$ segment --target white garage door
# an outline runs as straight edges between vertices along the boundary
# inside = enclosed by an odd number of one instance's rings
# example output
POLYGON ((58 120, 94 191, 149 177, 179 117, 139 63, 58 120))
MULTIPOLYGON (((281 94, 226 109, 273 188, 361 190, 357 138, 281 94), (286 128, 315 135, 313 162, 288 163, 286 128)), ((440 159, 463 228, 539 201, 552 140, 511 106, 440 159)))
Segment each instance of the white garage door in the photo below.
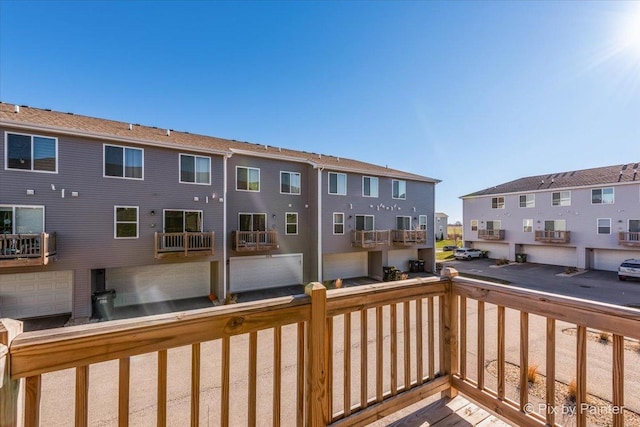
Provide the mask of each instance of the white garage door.
POLYGON ((492 243, 474 241, 473 248, 477 249, 486 250, 488 251, 488 257, 492 259, 498 259, 505 258, 509 259, 509 245, 501 243, 492 243))
POLYGON ((353 253, 331 254, 324 255, 323 260, 323 280, 334 280, 340 278, 344 279, 348 278, 365 277, 368 275, 367 258, 367 252, 355 252, 353 253))
POLYGON ((242 292, 246 291, 279 287, 290 285, 302 284, 303 278, 303 254, 281 254, 283 255, 238 257, 230 258, 229 263, 229 279, 231 292, 242 292))
POLYGON ((393 266, 402 271, 409 271, 409 260, 413 260, 418 259, 417 254, 417 250, 411 249, 401 249, 397 250, 388 250, 388 265, 393 266))
POLYGON ((114 268, 106 270, 106 289, 116 289, 115 306, 120 306, 182 299, 210 295, 210 262, 197 262, 134 267, 114 268))
POLYGON ((6 274, 0 275, 0 317, 5 317, 17 319, 44 316, 72 312, 73 271, 57 271, 55 272, 47 272, 12 274, 6 274))
POLYGON ((626 259, 635 258, 640 258, 640 251, 613 250, 593 249, 593 255, 591 268, 599 270, 616 271, 621 263, 626 259))
POLYGON ((559 247, 539 245, 523 245, 523 251, 527 257, 527 262, 573 267, 577 267, 577 256, 576 249, 571 247, 559 247))

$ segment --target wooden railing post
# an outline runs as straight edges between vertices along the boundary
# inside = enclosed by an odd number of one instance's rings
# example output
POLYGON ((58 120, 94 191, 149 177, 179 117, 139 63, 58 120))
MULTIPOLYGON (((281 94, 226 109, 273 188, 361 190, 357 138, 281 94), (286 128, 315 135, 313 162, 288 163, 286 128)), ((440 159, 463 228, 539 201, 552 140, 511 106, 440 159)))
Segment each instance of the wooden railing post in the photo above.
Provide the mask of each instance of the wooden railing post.
POLYGON ((15 337, 23 331, 23 326, 22 322, 11 319, 0 319, 0 427, 21 425, 22 421, 22 411, 17 402, 25 399, 19 399, 20 395, 24 393, 24 388, 21 384, 22 380, 11 380, 10 375, 10 354, 9 354, 11 343, 15 337))
POLYGON ((311 318, 307 326, 307 349, 306 374, 307 382, 306 386, 307 392, 307 426, 314 427, 327 425, 329 421, 328 393, 327 389, 328 373, 328 359, 330 355, 327 354, 326 307, 326 289, 321 283, 311 282, 305 288, 305 293, 311 297, 311 318))
POLYGON ((443 396, 451 398, 456 397, 459 392, 454 388, 452 379, 454 374, 458 373, 459 358, 458 351, 458 336, 459 332, 458 327, 458 303, 459 297, 453 293, 453 284, 452 279, 458 275, 457 269, 449 268, 443 268, 442 277, 449 279, 446 285, 446 289, 444 299, 444 304, 440 309, 444 314, 442 317, 444 325, 444 336, 440 338, 444 349, 444 365, 442 368, 445 374, 449 376, 450 387, 443 392, 443 396))

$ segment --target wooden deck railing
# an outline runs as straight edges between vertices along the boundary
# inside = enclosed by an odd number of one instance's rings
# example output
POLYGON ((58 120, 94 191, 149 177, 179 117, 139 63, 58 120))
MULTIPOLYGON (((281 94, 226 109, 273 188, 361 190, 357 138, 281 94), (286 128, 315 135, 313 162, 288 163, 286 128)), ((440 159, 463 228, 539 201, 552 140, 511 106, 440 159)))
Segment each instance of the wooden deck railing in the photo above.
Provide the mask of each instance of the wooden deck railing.
POLYGON ((482 229, 478 231, 478 238, 480 239, 491 240, 504 240, 505 238, 505 230, 501 229, 492 230, 482 229))
POLYGON ((640 232, 619 232, 618 237, 618 241, 619 245, 630 246, 640 246, 640 232))
POLYGON ((540 230, 536 230, 534 240, 538 241, 550 243, 570 243, 570 231, 554 231, 540 230))
POLYGON ((399 245, 410 246, 426 243, 427 239, 427 234, 426 230, 392 230, 392 240, 395 245, 399 245))
POLYGON ((278 240, 278 232, 274 230, 270 231, 243 231, 237 230, 232 232, 232 249, 239 252, 254 251, 266 251, 276 249, 279 247, 278 240))
POLYGON ((56 232, 51 233, 29 234, 0 234, 0 267, 9 267, 31 265, 47 265, 51 256, 56 255, 57 251, 57 241, 56 232))
POLYGON ((209 256, 214 255, 214 232, 194 232, 172 233, 160 233, 156 232, 154 238, 154 254, 155 258, 163 258, 173 256, 209 256))
POLYGON ((357 247, 367 248, 381 246, 386 246, 390 244, 390 230, 352 230, 352 246, 357 247))
POLYGON ((251 425, 270 423, 274 425, 365 425, 439 392, 452 396, 459 392, 518 426, 556 425, 564 421, 550 409, 558 408, 556 385, 568 375, 576 378, 575 424, 586 427, 593 404, 593 394, 603 394, 602 372, 591 372, 606 366, 611 380, 610 409, 627 407, 604 421, 616 426, 624 425, 624 418, 639 410, 637 373, 624 367, 625 346, 637 344, 640 334, 640 311, 461 278, 415 279, 327 291, 320 283, 307 284, 305 296, 286 297, 185 312, 20 334, 15 321, 7 321, 8 331, 0 333, 0 425, 14 425, 14 420, 24 417, 26 426, 55 424, 98 425, 96 408, 107 404, 104 396, 114 396, 113 409, 118 425, 171 423, 171 417, 191 418, 191 424, 251 425), (594 330, 612 333, 610 356, 591 365, 588 360, 589 335, 594 330), (545 359, 546 395, 531 398, 526 374, 541 357, 545 359), (75 384, 75 397, 65 404, 44 393, 75 384), (567 350, 576 361, 571 373, 566 365, 567 350), (592 373, 599 381, 588 391, 587 380, 592 373), (515 383, 506 371, 513 366, 517 373, 515 383), (25 392, 20 392, 19 381, 25 378, 25 392), (545 343, 545 348, 537 348, 532 341, 545 343), (573 335, 563 334, 574 324, 573 335), (110 377, 119 379, 109 389, 110 377), (50 384, 65 379, 71 384, 50 384), (155 397, 143 395, 151 389, 155 397), (90 388, 93 380, 103 381, 90 388))

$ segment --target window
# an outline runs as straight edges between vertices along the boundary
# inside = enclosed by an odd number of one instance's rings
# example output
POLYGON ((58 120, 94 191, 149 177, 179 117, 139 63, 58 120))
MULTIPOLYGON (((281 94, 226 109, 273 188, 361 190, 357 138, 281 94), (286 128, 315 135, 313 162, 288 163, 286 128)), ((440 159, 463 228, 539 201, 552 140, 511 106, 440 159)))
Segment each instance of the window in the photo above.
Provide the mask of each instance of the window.
POLYGON ((236 167, 236 189, 242 191, 249 191, 260 192, 260 169, 256 168, 244 167, 236 167))
POLYGON ((478 227, 478 220, 471 220, 470 224, 471 228, 471 231, 477 231, 478 227))
POLYGON ((292 194, 299 195, 301 192, 301 174, 294 172, 288 172, 280 171, 280 192, 283 194, 292 194))
POLYGON ((597 234, 611 234, 611 219, 609 218, 598 218, 597 221, 597 234))
POLYGON ((164 210, 164 233, 202 232, 202 211, 176 210, 164 210))
POLYGON ((492 209, 504 209, 505 206, 504 197, 500 196, 501 197, 493 197, 492 200, 492 209))
POLYGON ((592 204, 614 204, 614 190, 611 186, 610 188, 592 189, 591 194, 592 200, 592 204))
MULTIPOLYGON (((427 230, 427 215, 420 215, 419 218, 419 229, 422 230, 427 230)), ((440 230, 442 230, 442 227, 440 227, 440 230)), ((440 218, 437 219, 440 220, 440 218)))
POLYGON ((535 195, 533 194, 526 194, 524 195, 520 195, 519 198, 519 206, 522 208, 531 208, 535 207, 535 195))
POLYGON ((266 231, 266 213, 240 213, 239 216, 239 231, 266 231))
POLYGON ((190 183, 210 185, 211 167, 211 160, 209 157, 205 157, 192 155, 180 154, 180 183, 190 183))
POLYGON ((532 232, 533 230, 533 220, 531 219, 524 219, 523 222, 523 232, 532 232))
POLYGON ((571 192, 569 191, 564 191, 560 192, 556 192, 552 193, 552 206, 570 206, 571 204, 571 192))
POLYGON ((333 234, 337 235, 341 235, 344 234, 344 213, 333 213, 333 234))
POLYGON ((133 179, 143 179, 143 150, 141 149, 109 145, 104 145, 104 151, 103 156, 104 158, 103 173, 105 177, 117 177, 133 179))
POLYGON ((329 194, 340 195, 346 195, 346 181, 347 179, 346 174, 329 172, 328 174, 329 186, 329 194))
POLYGON ((57 139, 48 137, 8 133, 6 135, 6 161, 5 168, 12 169, 57 173, 57 139))
POLYGON ((372 177, 364 176, 362 184, 363 185, 362 190, 363 197, 378 197, 378 177, 372 177))
POLYGON ((640 232, 640 220, 629 220, 628 223, 628 232, 636 233, 640 232))
POLYGON ((406 199, 406 181, 402 180, 393 180, 392 183, 392 198, 395 199, 406 199))
POLYGON ((355 220, 356 218, 356 230, 359 231, 373 231, 374 229, 374 216, 372 215, 356 215, 355 220))
POLYGON ((564 220, 546 220, 545 223, 545 231, 566 231, 566 221, 564 220))
POLYGON ((397 216, 396 219, 396 229, 399 230, 410 230, 411 228, 411 217, 409 216, 397 216))
POLYGON ((7 234, 39 234, 44 232, 44 206, 0 206, 0 233, 7 234))
POLYGON ((287 212, 285 215, 285 234, 290 235, 298 235, 298 213, 294 212, 287 212))
POLYGON ((114 206, 115 214, 115 222, 114 237, 123 239, 128 238, 138 238, 138 207, 128 206, 114 206))
POLYGON ((501 228, 501 221, 497 220, 492 220, 494 221, 487 221, 486 224, 486 229, 489 230, 500 230, 501 228))

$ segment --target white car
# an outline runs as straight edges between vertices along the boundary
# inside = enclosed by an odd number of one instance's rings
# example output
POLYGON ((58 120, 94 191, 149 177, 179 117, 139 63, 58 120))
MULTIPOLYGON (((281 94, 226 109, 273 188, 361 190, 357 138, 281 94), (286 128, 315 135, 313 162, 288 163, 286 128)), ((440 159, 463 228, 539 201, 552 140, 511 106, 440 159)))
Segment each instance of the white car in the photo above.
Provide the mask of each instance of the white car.
POLYGON ((627 259, 619 266, 618 271, 618 276, 619 280, 623 281, 629 278, 640 278, 640 259, 627 259))
POLYGON ((466 248, 462 247, 455 250, 454 255, 455 259, 468 260, 472 258, 481 258, 482 256, 482 252, 480 249, 466 248))

